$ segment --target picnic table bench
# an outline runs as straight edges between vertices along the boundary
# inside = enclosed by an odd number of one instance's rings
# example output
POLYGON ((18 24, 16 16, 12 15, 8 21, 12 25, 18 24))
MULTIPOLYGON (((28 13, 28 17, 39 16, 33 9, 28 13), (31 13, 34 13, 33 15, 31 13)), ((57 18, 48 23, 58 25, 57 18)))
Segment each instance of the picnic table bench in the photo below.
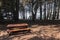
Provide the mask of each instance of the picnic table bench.
POLYGON ((10 34, 12 32, 23 31, 30 31, 29 27, 28 29, 28 24, 27 23, 24 23, 20 24, 8 24, 7 26, 7 30, 10 34))

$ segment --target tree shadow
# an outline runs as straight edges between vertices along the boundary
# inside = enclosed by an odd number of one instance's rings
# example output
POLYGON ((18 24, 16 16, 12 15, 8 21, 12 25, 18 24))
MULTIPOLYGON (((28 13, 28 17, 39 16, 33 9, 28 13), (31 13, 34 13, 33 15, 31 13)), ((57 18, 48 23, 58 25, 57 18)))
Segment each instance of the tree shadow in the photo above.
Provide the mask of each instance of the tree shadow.
POLYGON ((29 25, 36 25, 36 24, 40 26, 43 25, 44 26, 51 25, 55 25, 60 26, 59 24, 60 24, 59 20, 37 20, 33 21, 27 22, 31 24, 29 25))
POLYGON ((60 24, 57 24, 53 27, 60 27, 60 24))
POLYGON ((60 40, 60 39, 57 39, 52 37, 48 38, 44 38, 35 36, 35 37, 28 39, 29 40, 60 40))
POLYGON ((13 40, 11 39, 19 37, 21 36, 17 36, 13 35, 15 36, 11 36, 3 35, 5 36, 0 36, 0 40, 13 40))

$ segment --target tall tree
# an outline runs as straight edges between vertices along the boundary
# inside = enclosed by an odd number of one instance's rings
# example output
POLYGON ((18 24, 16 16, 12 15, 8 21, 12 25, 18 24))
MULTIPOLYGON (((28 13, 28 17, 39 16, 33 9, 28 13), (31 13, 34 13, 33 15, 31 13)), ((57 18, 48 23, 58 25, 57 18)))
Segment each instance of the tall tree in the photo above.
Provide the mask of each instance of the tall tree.
POLYGON ((58 1, 57 3, 58 7, 57 19, 59 19, 59 8, 60 10, 59 5, 59 0, 58 1))
POLYGON ((53 16, 53 20, 55 20, 56 14, 56 0, 54 0, 54 5, 53 16))
POLYGON ((40 7, 40 19, 42 19, 42 0, 36 0, 32 1, 33 13, 32 12, 33 18, 34 21, 36 18, 37 11, 38 7, 40 7), (39 5, 40 5, 41 6, 39 6, 39 5))
POLYGON ((46 20, 46 0, 44 0, 44 20, 46 20))
POLYGON ((43 1, 39 2, 40 6, 40 20, 42 20, 42 2, 43 1))
POLYGON ((0 21, 2 17, 1 18, 1 14, 2 4, 2 0, 0 0, 0 21))
POLYGON ((38 10, 36 10, 37 9, 37 4, 37 0, 32 0, 32 20, 35 21, 36 16, 36 12, 34 12, 38 10), (35 6, 36 8, 36 9, 35 8, 34 10, 35 6))

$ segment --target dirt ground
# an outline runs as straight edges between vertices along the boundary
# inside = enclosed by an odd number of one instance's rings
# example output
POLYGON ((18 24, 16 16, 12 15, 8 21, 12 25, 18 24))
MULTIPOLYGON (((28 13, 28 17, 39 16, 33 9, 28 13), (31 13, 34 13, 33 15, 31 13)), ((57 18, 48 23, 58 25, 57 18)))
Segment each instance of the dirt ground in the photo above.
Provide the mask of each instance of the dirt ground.
POLYGON ((60 40, 60 25, 33 25, 31 29, 30 27, 31 31, 31 33, 21 34, 13 35, 9 35, 6 30, 0 30, 0 40, 60 40))

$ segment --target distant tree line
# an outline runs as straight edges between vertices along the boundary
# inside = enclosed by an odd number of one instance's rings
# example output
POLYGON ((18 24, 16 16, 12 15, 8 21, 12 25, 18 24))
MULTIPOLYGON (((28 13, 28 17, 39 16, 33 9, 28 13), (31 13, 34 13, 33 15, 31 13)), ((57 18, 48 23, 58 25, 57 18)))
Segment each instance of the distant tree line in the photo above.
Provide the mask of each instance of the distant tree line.
MULTIPOLYGON (((30 0, 30 2, 32 4, 32 19, 34 21, 36 20, 37 10, 40 7, 40 17, 39 20, 42 20, 43 19, 42 15, 44 16, 44 20, 50 20, 51 19, 51 20, 59 19, 60 0, 30 0), (49 9, 49 11, 47 12, 47 6, 45 6, 49 4, 49 6, 52 6, 50 5, 51 3, 54 3, 54 7, 53 10, 52 10, 52 8, 51 9, 49 9), (52 13, 50 12, 50 10, 53 11, 53 16, 52 13), (44 10, 44 15, 43 15, 42 10, 44 10), (42 8, 42 5, 44 5, 44 9, 42 8), (47 12, 47 13, 46 12, 47 12)), ((25 1, 23 0, 24 1, 24 3, 21 4, 21 6, 19 6, 20 5, 19 0, 2 0, 2 7, 0 7, 0 12, 1 14, 0 15, 2 15, 2 13, 1 13, 1 8, 4 9, 5 11, 2 11, 6 13, 6 12, 12 12, 14 16, 13 17, 14 20, 18 20, 18 12, 19 10, 22 9, 23 12, 24 12, 24 5, 25 5, 25 3, 28 3, 29 2, 29 0, 25 0, 25 1), (21 8, 19 9, 19 8, 21 8), (26 2, 25 2, 26 1, 26 2)), ((24 14, 23 15, 24 16, 24 14)), ((2 17, 1 17, 2 18, 2 17)), ((25 18, 24 19, 25 19, 25 18)))

